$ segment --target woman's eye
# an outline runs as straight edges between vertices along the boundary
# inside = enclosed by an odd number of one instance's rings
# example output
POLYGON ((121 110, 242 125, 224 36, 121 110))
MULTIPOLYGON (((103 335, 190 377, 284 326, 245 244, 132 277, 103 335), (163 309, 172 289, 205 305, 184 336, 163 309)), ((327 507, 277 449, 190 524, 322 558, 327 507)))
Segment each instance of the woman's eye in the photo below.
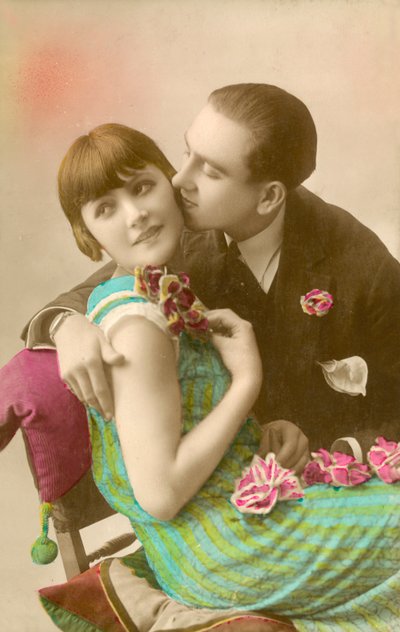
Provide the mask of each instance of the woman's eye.
POLYGON ((135 184, 133 188, 133 194, 138 196, 143 195, 150 191, 154 185, 154 183, 149 181, 144 181, 146 182, 140 182, 135 184))
POLYGON ((96 209, 95 214, 95 218, 100 217, 104 218, 109 216, 112 212, 113 208, 111 204, 107 203, 106 203, 99 205, 96 209))

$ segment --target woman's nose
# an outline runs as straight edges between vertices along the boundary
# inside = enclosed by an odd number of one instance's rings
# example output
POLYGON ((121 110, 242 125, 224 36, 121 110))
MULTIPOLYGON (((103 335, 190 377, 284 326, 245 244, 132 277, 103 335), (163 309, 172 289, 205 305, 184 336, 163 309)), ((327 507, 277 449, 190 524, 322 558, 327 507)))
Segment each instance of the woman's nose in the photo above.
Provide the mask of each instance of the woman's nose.
POLYGON ((126 223, 128 227, 135 226, 133 225, 139 224, 148 218, 148 211, 144 209, 140 208, 134 203, 130 203, 125 205, 125 213, 126 223))

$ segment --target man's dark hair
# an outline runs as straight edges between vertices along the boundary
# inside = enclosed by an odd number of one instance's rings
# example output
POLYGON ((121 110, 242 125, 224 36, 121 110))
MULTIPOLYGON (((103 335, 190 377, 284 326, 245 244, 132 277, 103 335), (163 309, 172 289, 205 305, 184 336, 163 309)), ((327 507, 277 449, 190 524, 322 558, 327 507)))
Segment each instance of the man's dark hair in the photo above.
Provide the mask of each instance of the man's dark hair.
POLYGON ((305 104, 296 97, 276 86, 265 84, 246 83, 226 86, 212 92, 209 97, 209 102, 219 113, 244 126, 250 131, 255 147, 247 158, 252 180, 260 181, 266 178, 271 181, 277 180, 283 183, 288 190, 294 189, 312 174, 316 165, 317 136, 314 122, 305 104))

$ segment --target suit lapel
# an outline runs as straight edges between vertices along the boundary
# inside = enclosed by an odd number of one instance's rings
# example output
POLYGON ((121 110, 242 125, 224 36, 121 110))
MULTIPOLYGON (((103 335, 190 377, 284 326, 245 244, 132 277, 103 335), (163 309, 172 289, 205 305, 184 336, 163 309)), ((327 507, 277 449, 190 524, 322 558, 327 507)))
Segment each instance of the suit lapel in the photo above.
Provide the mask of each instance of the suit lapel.
POLYGON ((281 371, 292 373, 293 367, 288 366, 289 361, 299 363, 303 376, 305 366, 311 372, 318 357, 318 346, 320 342, 322 320, 330 315, 321 318, 303 313, 300 302, 301 296, 315 288, 329 291, 331 278, 325 271, 323 264, 325 257, 323 233, 298 192, 294 192, 288 196, 285 220, 284 235, 279 268, 277 274, 275 292, 275 307, 276 311, 275 334, 278 347, 277 351, 282 359, 281 371))
MULTIPOLYGON (((285 372, 295 357, 303 367, 307 365, 313 366, 315 359, 320 357, 317 351, 320 340, 321 325, 327 316, 320 318, 303 313, 300 303, 300 297, 315 288, 329 291, 331 279, 325 268, 326 255, 324 245, 325 238, 323 227, 313 212, 313 195, 300 188, 288 195, 285 217, 284 234, 280 262, 273 288, 275 311, 273 340, 279 356, 276 366, 285 372)), ((258 323, 262 327, 268 315, 266 297, 252 273, 239 263, 233 267, 227 260, 227 248, 224 234, 219 231, 208 231, 201 233, 184 232, 181 252, 183 256, 177 266, 190 273, 193 289, 209 308, 229 306, 245 318, 258 323)))

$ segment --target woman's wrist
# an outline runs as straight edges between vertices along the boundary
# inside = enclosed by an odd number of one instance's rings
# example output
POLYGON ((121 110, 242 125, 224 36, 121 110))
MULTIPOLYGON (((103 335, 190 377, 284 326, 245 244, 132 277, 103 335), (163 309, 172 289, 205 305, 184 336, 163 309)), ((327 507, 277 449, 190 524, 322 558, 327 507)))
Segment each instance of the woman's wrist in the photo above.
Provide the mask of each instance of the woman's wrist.
POLYGON ((245 415, 249 412, 258 397, 261 387, 261 381, 256 377, 247 375, 233 376, 231 387, 232 391, 239 400, 239 404, 244 410, 245 415))

